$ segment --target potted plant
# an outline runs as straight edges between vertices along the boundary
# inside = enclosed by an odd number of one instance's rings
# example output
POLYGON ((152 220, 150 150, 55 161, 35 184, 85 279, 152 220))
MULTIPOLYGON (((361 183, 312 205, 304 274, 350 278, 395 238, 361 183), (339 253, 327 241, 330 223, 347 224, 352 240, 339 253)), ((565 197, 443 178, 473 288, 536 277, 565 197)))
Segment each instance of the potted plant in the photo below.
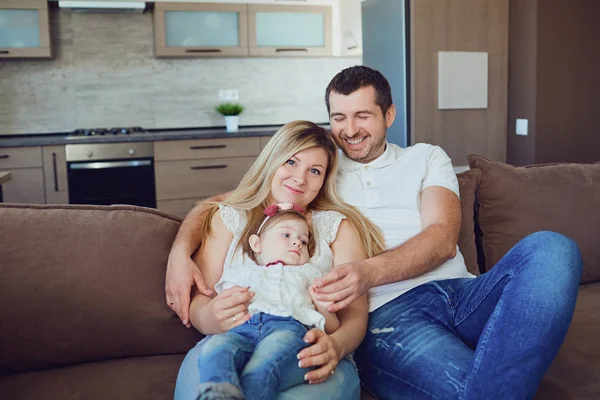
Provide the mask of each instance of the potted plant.
POLYGON ((220 114, 224 116, 226 124, 226 132, 235 132, 238 130, 239 122, 239 115, 243 112, 244 108, 241 104, 235 103, 221 103, 216 107, 216 111, 220 114))

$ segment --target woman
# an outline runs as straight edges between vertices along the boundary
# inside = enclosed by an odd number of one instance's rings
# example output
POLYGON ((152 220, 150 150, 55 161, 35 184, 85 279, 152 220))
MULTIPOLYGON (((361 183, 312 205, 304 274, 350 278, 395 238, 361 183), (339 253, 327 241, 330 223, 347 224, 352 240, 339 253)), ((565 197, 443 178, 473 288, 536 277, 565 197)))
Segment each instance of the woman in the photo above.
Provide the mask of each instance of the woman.
MULTIPOLYGON (((276 203, 294 203, 306 210, 305 214, 309 222, 320 212, 337 211, 345 217, 330 245, 334 265, 355 261, 374 256, 383 250, 383 239, 377 228, 353 208, 340 200, 335 189, 335 177, 337 169, 337 148, 330 133, 310 122, 296 121, 284 126, 275 134, 237 188, 223 204, 240 213, 242 222, 239 234, 234 235, 229 227, 231 216, 223 216, 218 206, 212 206, 205 220, 201 234, 203 246, 193 259, 200 267, 208 285, 213 286, 220 280, 224 265, 239 248, 239 239, 248 228, 263 218, 265 208, 276 203)), ((345 358, 359 345, 366 331, 368 305, 365 295, 337 314, 342 325, 331 335, 317 329, 310 330, 303 339, 313 345, 297 353, 302 368, 315 368, 304 377, 310 384, 296 386, 280 394, 279 398, 297 399, 302 398, 359 398, 359 381, 355 366, 345 358)), ((201 332, 208 335, 225 332, 246 322, 251 318, 247 311, 251 295, 245 288, 233 287, 212 298, 195 292, 190 308, 191 323, 201 332)), ((180 369, 175 395, 176 399, 198 398, 198 359, 204 340, 189 352, 180 369)))

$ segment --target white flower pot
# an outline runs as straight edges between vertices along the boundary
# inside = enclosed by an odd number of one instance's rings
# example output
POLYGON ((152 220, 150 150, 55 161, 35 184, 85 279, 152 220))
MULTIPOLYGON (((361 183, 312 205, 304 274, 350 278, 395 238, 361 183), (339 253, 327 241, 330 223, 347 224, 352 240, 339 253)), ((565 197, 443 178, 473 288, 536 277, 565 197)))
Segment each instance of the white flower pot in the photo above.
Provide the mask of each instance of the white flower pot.
POLYGON ((235 115, 237 116, 225 116, 226 128, 226 132, 236 132, 238 131, 239 123, 239 116, 235 115))

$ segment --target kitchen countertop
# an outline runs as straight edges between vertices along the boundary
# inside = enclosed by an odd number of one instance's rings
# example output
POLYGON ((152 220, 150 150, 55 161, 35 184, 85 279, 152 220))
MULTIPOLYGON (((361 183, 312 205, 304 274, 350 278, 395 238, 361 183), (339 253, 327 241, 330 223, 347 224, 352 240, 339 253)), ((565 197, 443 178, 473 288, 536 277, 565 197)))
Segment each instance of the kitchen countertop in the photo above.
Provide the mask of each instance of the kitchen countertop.
POLYGON ((170 140, 178 140, 208 138, 228 138, 262 136, 272 136, 281 126, 263 126, 261 127, 241 127, 237 132, 227 133, 224 128, 197 128, 154 130, 149 130, 148 134, 114 135, 109 134, 102 136, 85 137, 67 138, 68 133, 29 135, 0 136, 0 148, 5 147, 19 147, 93 143, 140 142, 170 140))
POLYGON ((11 178, 11 172, 6 172, 0 171, 0 186, 4 183, 8 182, 11 178))

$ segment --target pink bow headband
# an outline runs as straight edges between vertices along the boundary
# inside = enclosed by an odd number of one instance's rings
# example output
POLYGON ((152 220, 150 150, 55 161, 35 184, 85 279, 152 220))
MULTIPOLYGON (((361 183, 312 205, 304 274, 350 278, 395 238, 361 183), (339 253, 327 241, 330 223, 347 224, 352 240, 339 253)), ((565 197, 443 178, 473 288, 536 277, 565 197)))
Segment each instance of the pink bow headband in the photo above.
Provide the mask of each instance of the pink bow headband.
POLYGON ((258 229, 256 234, 259 235, 266 222, 272 217, 281 211, 285 211, 292 210, 300 214, 304 214, 304 209, 301 207, 292 203, 280 203, 278 204, 274 204, 268 207, 263 211, 266 217, 258 229))

